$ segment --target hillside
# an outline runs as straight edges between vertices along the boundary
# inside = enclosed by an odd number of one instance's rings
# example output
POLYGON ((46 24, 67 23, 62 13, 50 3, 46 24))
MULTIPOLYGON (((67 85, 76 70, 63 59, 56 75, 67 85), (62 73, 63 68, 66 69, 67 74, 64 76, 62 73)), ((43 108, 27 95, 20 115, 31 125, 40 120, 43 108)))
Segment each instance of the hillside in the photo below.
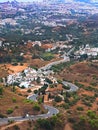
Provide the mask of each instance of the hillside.
POLYGON ((65 115, 68 122, 69 124, 69 121, 72 125, 73 130, 79 130, 77 129, 84 130, 82 129, 93 130, 97 130, 98 128, 97 124, 98 114, 98 78, 97 79, 98 71, 98 62, 91 62, 85 61, 87 62, 82 62, 71 64, 73 65, 65 66, 63 70, 58 72, 56 76, 57 76, 58 79, 63 79, 72 82, 78 86, 79 88, 79 90, 77 92, 63 93, 64 97, 64 102, 63 102, 60 104, 56 104, 60 110, 64 113, 65 110, 67 115, 64 114, 65 115))
POLYGON ((19 116, 27 114, 25 113, 33 114, 37 114, 42 112, 43 111, 44 111, 43 107, 41 105, 40 109, 41 107, 40 111, 36 112, 38 111, 33 111, 33 107, 35 104, 35 103, 26 99, 26 97, 20 96, 22 95, 18 93, 20 92, 17 93, 17 88, 15 93, 14 91, 13 93, 13 89, 15 88, 10 87, 4 88, 3 86, 3 91, 1 95, 0 96, 0 115, 9 116, 19 116))
POLYGON ((60 77, 59 76, 65 79, 66 80, 73 82, 77 81, 78 82, 88 83, 88 85, 91 85, 95 83, 97 87, 98 83, 97 79, 98 69, 98 63, 89 62, 85 62, 85 61, 83 62, 79 62, 69 66, 66 66, 63 71, 59 73, 60 74, 56 76, 60 77))

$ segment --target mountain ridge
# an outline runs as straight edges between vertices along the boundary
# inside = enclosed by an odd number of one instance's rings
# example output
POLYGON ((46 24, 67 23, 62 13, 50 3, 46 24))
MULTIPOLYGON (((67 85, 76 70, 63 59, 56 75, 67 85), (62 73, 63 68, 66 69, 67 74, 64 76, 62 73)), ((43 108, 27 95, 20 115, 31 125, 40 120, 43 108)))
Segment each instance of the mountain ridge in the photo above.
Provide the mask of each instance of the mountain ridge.
MULTIPOLYGON (((57 2, 57 3, 68 3, 69 2, 71 3, 71 2, 98 3, 98 0, 54 0, 52 1, 52 0, 34 0, 32 1, 30 0, 30 2, 43 2, 45 1, 50 3, 54 3, 55 2, 56 3, 57 2)), ((22 1, 20 0, 20 1, 17 0, 12 0, 10 1, 10 0, 7 0, 3 2, 2 0, 0 3, 10 3, 10 2, 15 2, 15 3, 17 2, 18 3, 18 2, 26 2, 26 1, 22 1)), ((29 1, 29 0, 28 0, 29 1)))

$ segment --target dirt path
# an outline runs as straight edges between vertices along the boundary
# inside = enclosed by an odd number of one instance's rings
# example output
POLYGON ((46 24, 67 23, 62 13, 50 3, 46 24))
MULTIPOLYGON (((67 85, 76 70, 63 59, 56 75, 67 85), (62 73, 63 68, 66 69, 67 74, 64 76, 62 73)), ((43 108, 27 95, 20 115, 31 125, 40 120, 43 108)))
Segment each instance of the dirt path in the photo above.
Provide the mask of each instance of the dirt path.
POLYGON ((6 126, 1 127, 0 130, 4 130, 8 128, 15 126, 13 125, 18 125, 22 123, 23 122, 16 122, 12 124, 10 124, 6 126))
POLYGON ((71 127, 70 123, 67 123, 64 128, 64 130, 73 130, 71 127))

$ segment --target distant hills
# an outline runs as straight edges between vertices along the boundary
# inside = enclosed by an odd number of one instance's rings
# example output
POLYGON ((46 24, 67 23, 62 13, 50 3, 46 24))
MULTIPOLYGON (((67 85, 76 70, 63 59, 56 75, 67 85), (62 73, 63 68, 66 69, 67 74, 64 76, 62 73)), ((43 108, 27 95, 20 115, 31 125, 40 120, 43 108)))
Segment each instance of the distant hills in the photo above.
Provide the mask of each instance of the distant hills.
POLYGON ((92 3, 98 3, 98 0, 65 0, 66 2, 69 1, 67 2, 71 1, 75 2, 79 2, 92 3))
MULTIPOLYGON (((98 3, 98 0, 41 0, 44 1, 51 3, 63 3, 74 2, 78 2, 91 3, 98 3)), ((40 0, 34 0, 37 1, 42 1, 40 0)))
POLYGON ((75 0, 73 1, 80 2, 84 2, 88 3, 92 1, 90 0, 75 0))
MULTIPOLYGON (((36 2, 40 1, 44 2, 45 1, 51 3, 53 2, 54 4, 54 2, 57 3, 55 2, 60 3, 74 2, 79 2, 92 3, 98 3, 98 0, 28 0, 28 1, 32 2, 30 1, 36 1, 34 2, 38 1, 36 2)), ((0 3, 11 2, 15 2, 15 3, 20 1, 20 2, 24 0, 3 0, 5 1, 1 0, 0 1, 0 3)), ((26 0, 23 1, 26 2, 26 0)))
MULTIPOLYGON (((78 2, 91 3, 98 3, 98 0, 45 0, 48 2, 56 2, 54 3, 58 2, 56 3, 61 3, 74 2, 78 2)), ((36 1, 37 0, 35 0, 35 1, 36 1)), ((39 0, 39 1, 40 1, 41 0, 39 0)))

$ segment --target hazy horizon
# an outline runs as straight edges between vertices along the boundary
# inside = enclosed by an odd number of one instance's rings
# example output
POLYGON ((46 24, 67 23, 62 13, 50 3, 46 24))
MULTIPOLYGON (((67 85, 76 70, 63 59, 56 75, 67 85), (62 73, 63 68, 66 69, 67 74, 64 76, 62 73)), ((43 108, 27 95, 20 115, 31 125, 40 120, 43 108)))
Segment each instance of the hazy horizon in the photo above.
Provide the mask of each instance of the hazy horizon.
MULTIPOLYGON (((37 1, 41 1, 43 0, 17 0, 15 1, 22 2, 26 2, 24 1, 28 2, 37 1)), ((0 2, 5 2, 10 1, 10 2, 15 0, 0 0, 0 2)))
MULTIPOLYGON (((22 2, 27 2, 40 1, 44 1, 42 0, 17 0, 15 1, 22 2)), ((10 1, 10 2, 14 0, 0 0, 0 2, 5 2, 10 1)), ((88 0, 94 2, 98 2, 98 0, 88 0)), ((64 0, 67 1, 75 1, 73 0, 64 0)), ((81 1, 86 1, 84 0, 79 0, 81 1)), ((77 0, 77 1, 78 1, 78 0, 77 0)))

